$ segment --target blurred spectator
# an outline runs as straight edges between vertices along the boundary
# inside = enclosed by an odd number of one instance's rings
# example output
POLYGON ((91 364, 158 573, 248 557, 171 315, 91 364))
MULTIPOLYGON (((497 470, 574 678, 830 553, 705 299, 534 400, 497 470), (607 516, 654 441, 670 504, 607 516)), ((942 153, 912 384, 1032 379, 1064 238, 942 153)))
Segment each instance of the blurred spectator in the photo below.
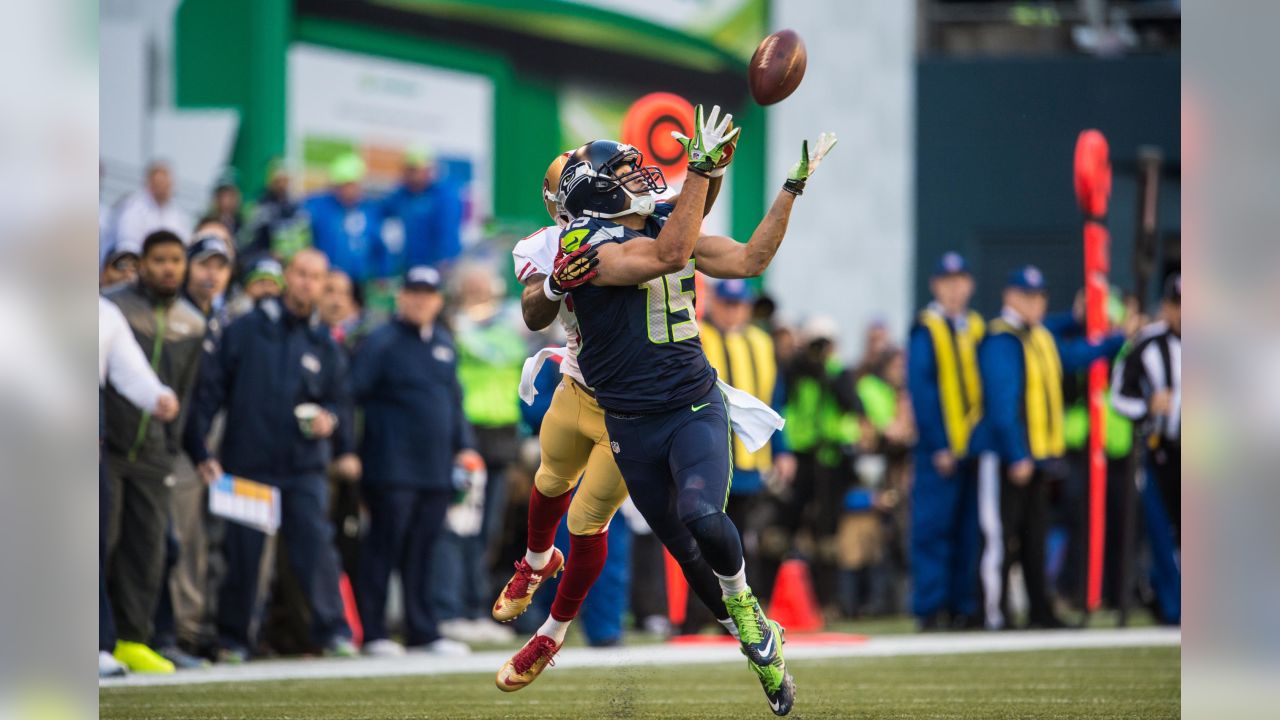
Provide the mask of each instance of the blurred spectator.
POLYGON ((161 162, 155 162, 148 166, 146 174, 146 187, 125 198, 117 210, 114 234, 115 249, 139 252, 146 237, 156 230, 167 230, 178 236, 185 245, 194 220, 173 200, 173 180, 169 167, 161 162))
POLYGON ((503 296, 505 288, 493 269, 480 265, 459 266, 454 278, 457 289, 457 307, 452 320, 458 352, 458 371, 463 393, 464 414, 474 429, 479 452, 488 471, 483 497, 482 518, 475 538, 448 531, 437 550, 444 555, 440 572, 451 581, 441 583, 439 611, 444 635, 466 642, 499 638, 495 630, 508 631, 487 619, 491 595, 490 554, 506 513, 507 499, 506 467, 516 459, 519 447, 518 426, 520 419, 518 388, 524 360, 528 353, 525 327, 518 304, 503 296))
POLYGON ((886 323, 883 319, 877 317, 868 323, 861 357, 853 368, 853 373, 856 379, 869 372, 875 364, 891 346, 893 342, 886 323))
POLYGON ((1065 341, 1054 337, 1080 331, 1073 316, 1046 319, 1047 293, 1041 271, 1030 265, 1012 272, 1004 290, 1001 316, 990 323, 989 333, 979 346, 978 357, 983 389, 983 416, 972 436, 972 448, 981 452, 979 472, 979 517, 985 543, 980 564, 987 628, 996 629, 1012 626, 1008 587, 1011 566, 1019 563, 1027 590, 1030 628, 1055 628, 1064 626, 1049 604, 1045 566, 1049 482, 1064 477, 1065 442, 1062 391, 1063 372, 1085 367, 1094 359, 1115 356, 1125 339, 1118 334, 1097 345, 1082 341, 1065 341))
POLYGON ((314 247, 326 255, 332 267, 346 272, 354 282, 362 284, 369 280, 384 277, 389 273, 390 260, 382 238, 377 205, 363 197, 361 184, 365 175, 365 165, 359 156, 350 153, 335 160, 330 169, 331 189, 308 198, 304 206, 310 220, 314 247))
POLYGON ((392 245, 391 237, 396 234, 403 240, 399 256, 404 267, 433 266, 444 269, 461 253, 460 230, 462 218, 462 202, 459 188, 440 176, 438 164, 430 152, 422 148, 412 148, 404 155, 403 182, 383 200, 382 218, 388 223, 384 228, 388 244, 392 245))
MULTIPOLYGON (((172 475, 169 520, 170 547, 156 615, 153 647, 179 669, 198 667, 203 663, 180 647, 179 642, 193 652, 201 645, 208 572, 205 509, 207 502, 205 488, 189 458, 183 455, 176 459, 172 475)), ((184 298, 199 310, 206 320, 208 334, 215 339, 220 331, 220 321, 217 312, 230 281, 234 245, 226 228, 218 221, 205 220, 197 228, 187 252, 187 274, 182 293, 184 298)))
MULTIPOLYGON (((114 501, 109 531, 108 587, 119 637, 115 655, 129 669, 140 672, 173 672, 173 665, 148 647, 152 634, 152 621, 160 595, 171 490, 166 477, 172 472, 180 443, 181 421, 163 422, 138 409, 113 386, 108 386, 104 410, 111 419, 107 436, 107 462, 114 501)), ((185 407, 197 376, 206 323, 199 311, 178 295, 187 262, 182 240, 173 232, 158 230, 148 235, 143 242, 138 281, 109 290, 105 297, 117 305, 128 321, 138 343, 146 349, 153 370, 164 384, 174 389, 185 407)))
POLYGON ((246 275, 242 292, 228 303, 227 312, 228 321, 233 320, 251 311, 258 301, 268 297, 279 297, 284 288, 283 268, 278 261, 270 257, 263 257, 254 263, 246 275))
MULTIPOLYGON (((762 400, 781 412, 785 404, 785 385, 776 364, 773 342, 768 333, 751 324, 754 294, 745 281, 733 279, 718 282, 714 287, 704 320, 700 325, 701 342, 710 363, 721 380, 762 400)), ((788 487, 795 478, 796 459, 787 446, 784 434, 780 432, 755 453, 748 452, 741 440, 735 437, 733 445, 733 476, 726 511, 740 532, 748 576, 758 578, 767 574, 760 560, 761 534, 770 509, 765 502, 766 477, 777 487, 788 487)), ((685 634, 695 633, 716 619, 691 592, 686 613, 685 634)))
POLYGON ((982 413, 982 388, 976 353, 986 327, 980 315, 968 308, 975 284, 962 255, 948 251, 940 259, 929 281, 933 301, 920 312, 910 331, 908 355, 908 386, 920 437, 914 451, 914 480, 911 486, 911 564, 913 584, 912 610, 922 630, 941 629, 947 621, 958 630, 981 626, 977 583, 980 536, 978 522, 976 460, 969 450, 971 433, 982 413))
POLYGON ((437 320, 444 303, 440 288, 440 275, 434 268, 422 266, 409 269, 397 298, 397 318, 375 330, 361 346, 351 369, 354 397, 364 410, 364 432, 360 450, 363 463, 362 495, 369 512, 369 524, 363 536, 357 597, 364 633, 364 653, 376 656, 401 655, 405 649, 389 638, 385 616, 391 571, 397 570, 402 583, 407 645, 452 656, 470 651, 466 645, 440 636, 429 592, 440 579, 432 570, 433 551, 454 494, 453 469, 469 460, 462 455, 475 455, 474 438, 463 414, 455 348, 451 335, 437 320))
POLYGON ((112 497, 110 481, 102 448, 106 435, 105 390, 108 383, 135 407, 163 422, 170 422, 177 418, 180 407, 176 394, 162 383, 155 374, 119 308, 114 303, 99 297, 99 344, 98 353, 99 399, 99 569, 99 677, 110 677, 124 675, 127 669, 114 656, 117 640, 114 617, 106 587, 105 565, 108 557, 108 534, 112 513, 112 497))
POLYGON ((249 242, 243 253, 244 262, 241 267, 248 268, 263 258, 270 256, 282 261, 287 261, 299 250, 312 244, 309 218, 301 205, 290 197, 290 177, 282 160, 276 159, 270 162, 267 169, 266 186, 256 203, 249 209, 248 232, 249 242))
POLYGON ((902 489, 906 487, 910 450, 915 442, 914 420, 906 392, 905 356, 901 349, 889 346, 857 381, 857 392, 872 430, 855 465, 856 481, 843 498, 844 511, 837 530, 840 600, 841 612, 847 617, 869 614, 883 614, 897 610, 896 594, 891 586, 891 572, 906 567, 896 514, 902 489))
POLYGON ((834 609, 837 603, 836 582, 836 529, 845 492, 852 479, 853 458, 863 437, 864 413, 856 393, 852 372, 841 364, 836 353, 835 338, 838 330, 833 319, 819 316, 810 320, 805 327, 805 343, 785 372, 787 383, 786 429, 788 442, 797 460, 796 473, 781 518, 782 528, 793 541, 781 546, 790 548, 801 529, 807 537, 807 553, 813 569, 815 589, 819 601, 824 607, 834 609))
MULTIPOLYGON (((315 314, 328 264, 320 252, 307 249, 296 254, 285 271, 286 291, 280 299, 264 298, 250 313, 230 323, 217 343, 206 349, 195 406, 185 437, 187 449, 206 484, 218 480, 224 472, 278 487, 283 501, 280 533, 291 568, 306 596, 311 616, 312 641, 329 655, 348 656, 355 654, 339 591, 338 563, 327 516, 326 468, 333 454, 339 464, 356 465, 350 428, 336 421, 345 414, 349 398, 345 356, 315 314), (226 430, 219 459, 212 457, 205 442, 215 412, 227 408, 226 430), (299 407, 310 404, 322 408, 306 423, 299 420, 299 407)), ((224 544, 227 574, 217 598, 219 642, 223 661, 242 662, 252 649, 251 629, 260 613, 258 588, 265 535, 242 525, 228 522, 224 544)))
POLYGON ((220 180, 213 193, 209 210, 206 217, 219 222, 227 228, 233 238, 238 237, 244 223, 244 215, 242 209, 242 193, 233 181, 227 177, 220 180))
POLYGON ((333 338, 341 345, 353 350, 359 337, 359 330, 364 319, 356 295, 355 287, 348 275, 340 270, 330 270, 325 281, 324 289, 319 306, 320 319, 330 327, 333 338))
POLYGON ((1115 389, 1111 402, 1115 408, 1138 423, 1146 446, 1145 470, 1147 481, 1142 488, 1142 503, 1152 556, 1152 580, 1161 622, 1175 624, 1180 622, 1180 540, 1181 448, 1180 439, 1182 400, 1181 357, 1181 277, 1176 274, 1167 279, 1158 320, 1142 329, 1134 340, 1133 347, 1115 367, 1115 389))
POLYGON ((183 291, 184 297, 199 309, 206 318, 212 318, 223 306, 231 278, 235 254, 235 246, 228 228, 217 221, 205 221, 198 226, 188 249, 188 272, 183 291))
POLYGON ((111 250, 104 259, 100 274, 99 283, 100 291, 122 283, 132 282, 137 276, 138 253, 130 250, 111 250))

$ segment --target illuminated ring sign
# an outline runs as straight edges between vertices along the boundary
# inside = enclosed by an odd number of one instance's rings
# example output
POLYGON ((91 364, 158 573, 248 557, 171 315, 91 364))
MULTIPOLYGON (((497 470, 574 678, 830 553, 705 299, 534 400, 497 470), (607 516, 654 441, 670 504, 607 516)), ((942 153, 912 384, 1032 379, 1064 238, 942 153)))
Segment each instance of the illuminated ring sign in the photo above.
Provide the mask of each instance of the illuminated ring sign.
POLYGON ((641 97, 628 108, 622 123, 622 142, 635 146, 644 155, 646 164, 653 164, 661 168, 669 183, 677 183, 683 180, 686 169, 684 148, 670 135, 673 130, 688 136, 693 136, 694 111, 691 104, 683 98, 672 93, 658 92, 641 97))

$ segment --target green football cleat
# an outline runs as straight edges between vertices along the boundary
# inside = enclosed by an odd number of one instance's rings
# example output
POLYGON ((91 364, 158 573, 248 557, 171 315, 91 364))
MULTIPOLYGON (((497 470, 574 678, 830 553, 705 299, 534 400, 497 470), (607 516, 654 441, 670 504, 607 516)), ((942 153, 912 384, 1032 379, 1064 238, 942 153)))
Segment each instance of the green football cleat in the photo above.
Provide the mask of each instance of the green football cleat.
MULTIPOLYGON (((757 674, 770 706, 775 715, 784 716, 790 712, 793 706, 795 697, 795 685, 794 678, 787 672, 783 655, 780 649, 777 658, 773 664, 763 666, 757 665, 749 660, 747 666, 757 674)), ((777 637, 781 637, 781 627, 769 620, 777 637)))
POLYGON ((766 618, 756 598, 749 588, 734 596, 723 598, 726 608, 738 631, 743 652, 750 661, 760 666, 772 665, 781 655, 781 645, 782 641, 780 627, 766 618))

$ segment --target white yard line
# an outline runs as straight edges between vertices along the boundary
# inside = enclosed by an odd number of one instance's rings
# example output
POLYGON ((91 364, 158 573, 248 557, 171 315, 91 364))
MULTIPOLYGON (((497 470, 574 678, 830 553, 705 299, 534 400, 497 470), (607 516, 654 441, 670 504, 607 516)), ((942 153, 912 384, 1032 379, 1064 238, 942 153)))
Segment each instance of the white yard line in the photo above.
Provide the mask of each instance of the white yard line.
MULTIPOLYGON (((865 642, 813 645, 789 642, 786 652, 787 660, 853 657, 873 657, 1148 646, 1180 646, 1180 630, 1173 628, 1137 628, 1109 630, 936 634, 873 637, 865 642)), ((461 657, 444 657, 414 653, 398 658, 265 660, 238 665, 218 665, 204 669, 183 671, 169 675, 138 675, 100 681, 100 688, 282 680, 329 679, 495 672, 515 651, 489 651, 461 657)), ((568 648, 556 657, 556 668, 603 667, 630 665, 691 664, 741 661, 742 656, 734 645, 647 645, 606 649, 568 648)))

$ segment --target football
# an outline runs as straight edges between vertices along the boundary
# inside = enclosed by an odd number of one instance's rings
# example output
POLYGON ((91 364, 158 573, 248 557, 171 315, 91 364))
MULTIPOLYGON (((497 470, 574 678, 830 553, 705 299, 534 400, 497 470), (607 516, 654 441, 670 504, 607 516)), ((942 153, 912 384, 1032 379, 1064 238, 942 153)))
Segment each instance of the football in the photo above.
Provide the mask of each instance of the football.
POLYGON ((760 106, 776 104, 789 96, 796 90, 804 76, 807 62, 807 54, 803 41, 794 30, 784 29, 767 36, 755 50, 748 67, 748 79, 751 95, 760 106))

